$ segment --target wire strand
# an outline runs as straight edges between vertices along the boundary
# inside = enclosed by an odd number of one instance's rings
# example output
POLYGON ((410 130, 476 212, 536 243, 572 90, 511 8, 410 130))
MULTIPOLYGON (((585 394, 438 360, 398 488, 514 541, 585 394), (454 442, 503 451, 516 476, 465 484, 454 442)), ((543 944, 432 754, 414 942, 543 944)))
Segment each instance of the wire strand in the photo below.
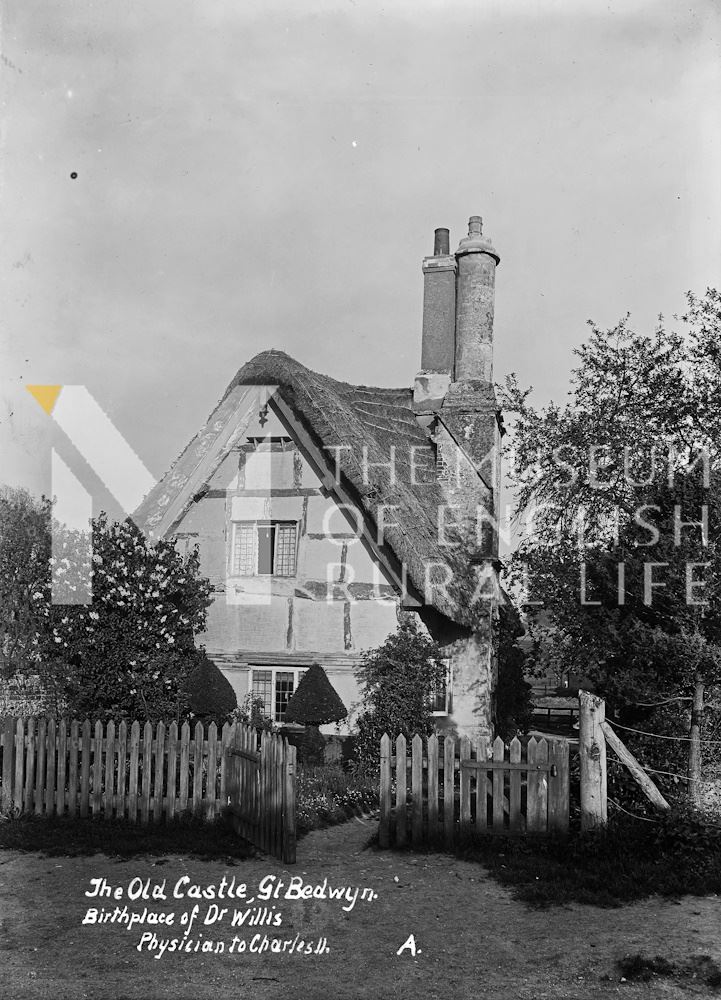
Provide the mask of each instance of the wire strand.
MULTIPOLYGON (((651 773, 674 777, 687 782, 692 780, 686 775, 655 769, 644 764, 640 764, 644 771, 651 773)), ((702 784, 715 785, 721 782, 721 777, 714 779, 707 779, 697 778, 696 781, 702 784)), ((614 758, 606 758, 611 760, 615 764, 621 766, 625 766, 621 760, 614 758)))
MULTIPOLYGON (((618 728, 641 735, 648 736, 661 739, 677 741, 691 741, 691 737, 679 736, 669 736, 640 730, 620 724, 616 721, 608 723, 614 728, 618 728)), ((699 742, 704 744, 721 745, 721 740, 714 740, 700 739, 699 742)))

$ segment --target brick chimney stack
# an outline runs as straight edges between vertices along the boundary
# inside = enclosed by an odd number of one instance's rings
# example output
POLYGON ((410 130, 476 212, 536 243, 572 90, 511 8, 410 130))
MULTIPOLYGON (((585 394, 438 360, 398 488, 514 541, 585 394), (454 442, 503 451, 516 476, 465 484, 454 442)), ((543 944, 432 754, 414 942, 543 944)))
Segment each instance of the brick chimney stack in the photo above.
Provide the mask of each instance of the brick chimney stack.
POLYGON ((495 270, 500 258, 490 241, 482 236, 482 220, 480 216, 472 216, 469 221, 468 236, 461 240, 455 255, 457 262, 457 305, 455 335, 455 354, 454 381, 477 380, 493 382, 493 335, 495 270))

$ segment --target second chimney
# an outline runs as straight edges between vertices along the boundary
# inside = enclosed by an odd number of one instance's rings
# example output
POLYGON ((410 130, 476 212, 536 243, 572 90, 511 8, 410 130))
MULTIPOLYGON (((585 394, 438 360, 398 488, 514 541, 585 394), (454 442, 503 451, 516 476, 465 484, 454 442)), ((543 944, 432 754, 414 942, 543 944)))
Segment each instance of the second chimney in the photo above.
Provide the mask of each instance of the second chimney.
POLYGON ((454 366, 456 298, 456 258, 449 251, 449 230, 444 228, 435 229, 434 255, 423 260, 424 288, 421 370, 427 373, 442 373, 452 378, 454 366))

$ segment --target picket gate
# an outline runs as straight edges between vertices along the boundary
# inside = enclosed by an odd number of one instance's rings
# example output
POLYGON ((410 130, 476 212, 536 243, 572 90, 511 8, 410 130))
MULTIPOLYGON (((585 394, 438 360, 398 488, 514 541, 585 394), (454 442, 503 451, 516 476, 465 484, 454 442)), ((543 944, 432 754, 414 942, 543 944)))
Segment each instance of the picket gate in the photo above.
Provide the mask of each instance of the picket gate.
POLYGON ((566 836, 569 822, 569 746, 566 740, 530 739, 525 746, 515 737, 507 748, 500 736, 491 743, 484 737, 473 742, 466 738, 440 737, 435 735, 425 738, 415 734, 408 747, 405 736, 399 736, 393 745, 387 734, 381 738, 380 809, 379 843, 381 847, 441 843, 449 848, 478 834, 530 834, 566 836))
POLYGON ((28 719, 8 717, 0 721, 0 811, 7 813, 121 819, 145 825, 170 820, 185 813, 210 821, 224 813, 231 814, 236 831, 261 849, 290 863, 295 860, 295 751, 279 734, 258 734, 254 728, 238 723, 221 727, 172 723, 96 722, 48 718, 28 719), (238 767, 237 748, 243 748, 248 757, 246 768, 238 767))

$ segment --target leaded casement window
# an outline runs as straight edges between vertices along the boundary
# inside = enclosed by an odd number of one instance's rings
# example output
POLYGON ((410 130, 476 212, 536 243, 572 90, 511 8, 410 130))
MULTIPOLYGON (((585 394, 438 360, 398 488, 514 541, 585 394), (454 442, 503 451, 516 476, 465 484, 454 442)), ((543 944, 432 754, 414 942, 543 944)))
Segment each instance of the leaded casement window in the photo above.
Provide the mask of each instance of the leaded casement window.
POLYGON ((269 668, 251 668, 251 689, 253 696, 262 699, 264 713, 277 723, 285 722, 285 713, 288 702, 306 671, 304 668, 269 668))
POLYGON ((234 522, 231 568, 232 575, 237 576, 271 575, 290 577, 294 576, 296 571, 296 556, 297 526, 296 522, 281 522, 268 521, 264 522, 234 522))
POLYGON ((431 694, 430 703, 430 708, 433 715, 449 715, 452 710, 452 670, 449 658, 439 661, 445 665, 445 677, 437 686, 431 694))

